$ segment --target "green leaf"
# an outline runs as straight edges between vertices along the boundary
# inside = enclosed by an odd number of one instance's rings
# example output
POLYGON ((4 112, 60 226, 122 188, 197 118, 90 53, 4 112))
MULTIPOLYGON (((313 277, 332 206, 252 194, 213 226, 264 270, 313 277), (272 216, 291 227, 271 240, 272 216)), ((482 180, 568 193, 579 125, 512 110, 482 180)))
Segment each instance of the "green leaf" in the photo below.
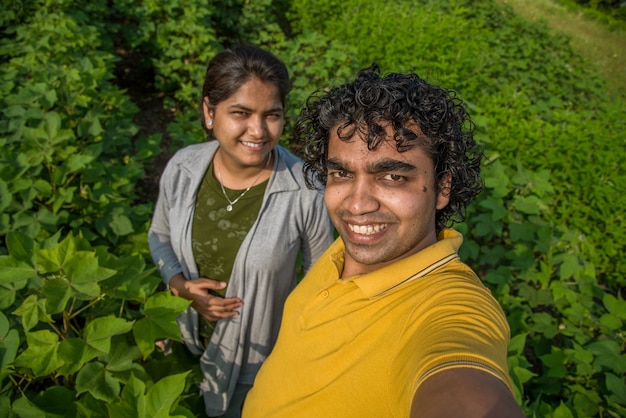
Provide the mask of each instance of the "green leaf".
POLYGON ((505 217, 507 213, 506 209, 501 199, 492 198, 488 198, 481 201, 479 205, 483 208, 490 210, 491 214, 491 219, 495 222, 500 220, 505 217))
POLYGON ((562 402, 561 402, 559 406, 555 409, 553 415, 550 416, 553 418, 575 418, 575 417, 571 410, 562 402))
POLYGON ((88 364, 79 371, 76 380, 76 389, 78 395, 85 392, 89 393, 95 398, 110 403, 116 399, 120 391, 120 384, 105 368, 103 364, 98 362, 88 364))
POLYGON ((91 162, 93 161, 94 157, 91 155, 76 154, 72 154, 66 161, 66 165, 69 173, 75 172, 80 170, 87 166, 91 162))
POLYGON ((122 392, 121 398, 119 402, 107 406, 109 412, 109 416, 119 418, 141 418, 146 417, 146 407, 145 384, 132 373, 122 392))
POLYGON ((517 379, 522 384, 528 381, 532 378, 537 375, 531 371, 530 370, 519 367, 515 367, 512 371, 512 373, 517 379))
POLYGON ((100 284, 109 296, 132 301, 142 304, 144 304, 149 296, 153 294, 161 282, 160 276, 153 274, 156 270, 156 266, 145 270, 145 263, 140 255, 136 257, 124 257, 118 260, 121 261, 114 265, 108 264, 107 267, 115 269, 118 273, 100 284))
POLYGON ((63 362, 58 356, 57 352, 58 348, 58 335, 46 330, 31 332, 26 332, 27 349, 18 356, 15 361, 15 365, 18 367, 30 368, 37 377, 49 375, 53 371, 62 366, 63 362))
POLYGON ((18 260, 11 256, 4 255, 0 255, 0 283, 10 283, 28 279, 37 276, 37 272, 33 267, 26 263, 18 260))
POLYGON ((176 317, 186 309, 190 305, 190 301, 172 295, 167 292, 159 292, 148 299, 144 307, 144 311, 145 317, 137 321, 133 328, 133 333, 137 344, 145 359, 154 349, 154 342, 160 339, 169 338, 175 340, 180 340, 180 330, 176 321, 176 317))
POLYGON ((85 341, 89 346, 104 353, 110 353, 111 338, 112 336, 126 333, 132 329, 133 323, 110 315, 109 316, 97 318, 92 321, 86 326, 84 335, 85 341))
POLYGON ((530 195, 532 196, 516 196, 511 204, 515 209, 524 214, 531 215, 538 215, 548 207, 544 204, 538 196, 530 195))
POLYGON ((22 289, 28 284, 28 280, 21 280, 8 283, 0 283, 0 309, 3 310, 8 308, 12 306, 15 301, 17 292, 22 289))
POLYGON ((4 180, 0 179, 0 213, 4 213, 5 209, 9 207, 13 199, 12 194, 9 190, 7 183, 4 180))
POLYGON ((99 118, 95 117, 94 117, 90 124, 88 132, 89 134, 90 135, 95 137, 103 133, 104 131, 100 122, 99 118))
POLYGON ((94 358, 99 354, 99 351, 92 349, 80 338, 69 338, 60 342, 57 352, 59 359, 63 361, 63 365, 57 371, 59 374, 67 376, 77 372, 82 368, 85 363, 94 358))
POLYGON ((146 406, 147 416, 152 418, 169 417, 169 412, 179 396, 183 391, 185 387, 185 379, 189 372, 182 373, 166 377, 157 382, 148 390, 146 402, 146 406))
POLYGON ((106 362, 108 370, 114 372, 122 372, 130 370, 133 368, 133 362, 142 358, 141 353, 136 345, 129 345, 124 337, 120 336, 121 337, 112 337, 110 353, 108 355, 102 356, 102 360, 106 362))
POLYGON ((611 398, 616 402, 626 407, 626 384, 624 381, 623 376, 620 378, 611 373, 605 373, 606 381, 606 385, 611 395, 611 398))
POLYGON ((54 386, 47 389, 33 399, 33 403, 42 410, 46 412, 46 418, 63 418, 69 416, 75 416, 75 410, 74 401, 75 395, 73 391, 63 386, 54 386))
POLYGON ((608 292, 603 295, 603 303, 606 308, 608 312, 623 320, 626 320, 626 300, 622 299, 618 293, 619 298, 617 298, 608 292))
POLYGON ((62 265, 67 275, 68 282, 73 289, 87 298, 97 298, 100 294, 100 288, 97 283, 114 275, 117 271, 98 266, 98 261, 94 252, 81 251, 76 253, 62 265))
POLYGON ((591 342, 588 347, 593 353, 596 356, 593 364, 596 371, 609 370, 621 374, 626 373, 626 356, 622 352, 621 348, 615 341, 609 340, 591 342))
POLYGON ((43 248, 37 252, 37 263, 39 270, 45 273, 57 273, 67 261, 76 253, 77 249, 76 247, 77 243, 76 239, 71 235, 69 235, 64 239, 55 247, 50 249, 48 248, 43 248))
POLYGON ((0 311, 0 384, 8 373, 7 368, 12 364, 15 359, 20 343, 18 331, 15 329, 11 329, 7 317, 0 311))
POLYGON ((600 321, 601 325, 613 331, 617 331, 623 328, 623 321, 618 317, 612 314, 605 314, 600 317, 600 321))
POLYGON ((542 333, 545 337, 549 339, 555 336, 559 332, 557 323, 555 319, 551 314, 543 312, 533 314, 531 318, 535 325, 533 329, 537 332, 542 333))
POLYGON ((548 369, 546 376, 557 378, 562 378, 567 375, 567 369, 565 365, 566 354, 560 349, 556 347, 552 346, 551 349, 551 353, 540 356, 541 361, 548 369))
POLYGON ((567 253, 569 254, 563 254, 561 263, 559 269, 559 276, 561 280, 565 280, 571 278, 578 278, 582 268, 576 255, 567 253))
POLYGON ((523 353, 526 342, 527 333, 521 333, 511 337, 508 348, 509 355, 522 355, 523 353))
POLYGON ((114 214, 111 221, 110 221, 109 225, 114 233, 119 236, 124 236, 132 233, 134 230, 132 223, 126 215, 122 214, 114 214))
POLYGON ((90 394, 86 393, 78 399, 75 403, 77 410, 81 414, 76 416, 94 418, 112 418, 114 415, 110 415, 106 408, 108 404, 96 399, 90 394))
POLYGON ((58 277, 46 280, 42 289, 46 297, 46 309, 49 314, 54 314, 62 312, 66 307, 67 303, 71 296, 72 290, 67 280, 61 277, 58 277))
POLYGON ((52 319, 46 310, 46 299, 40 299, 34 294, 27 297, 23 302, 13 313, 21 317, 24 330, 28 331, 37 325, 40 321, 49 323, 53 322, 52 319))
POLYGON ((9 253, 12 257, 31 266, 33 265, 32 261, 36 247, 34 240, 22 232, 13 231, 6 234, 6 242, 9 253))
POLYGON ((53 141, 56 137, 61 125, 61 121, 60 117, 58 113, 53 111, 54 112, 47 112, 44 119, 45 127, 45 131, 48 139, 53 141))
POLYGON ((11 406, 11 411, 19 417, 36 418, 47 418, 46 412, 39 408, 33 403, 25 396, 22 396, 15 401, 11 406))

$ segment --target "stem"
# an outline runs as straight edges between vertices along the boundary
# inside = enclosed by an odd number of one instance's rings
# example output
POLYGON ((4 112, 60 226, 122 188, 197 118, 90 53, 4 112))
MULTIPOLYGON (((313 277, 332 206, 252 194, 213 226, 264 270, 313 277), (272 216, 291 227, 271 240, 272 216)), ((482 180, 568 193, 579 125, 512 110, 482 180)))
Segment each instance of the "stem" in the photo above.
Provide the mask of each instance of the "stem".
MULTIPOLYGON (((62 340, 65 340, 67 337, 67 335, 63 332, 58 329, 53 322, 50 322, 49 325, 57 334, 62 340)), ((65 319, 64 317, 64 321, 65 323, 65 319)), ((65 331, 67 331, 66 329, 65 331)), ((65 318, 65 315, 64 316, 65 318)))
POLYGON ((107 294, 102 293, 95 299, 75 312, 70 315, 70 319, 72 319, 79 315, 80 313, 93 306, 100 301, 103 300, 106 295, 107 294))

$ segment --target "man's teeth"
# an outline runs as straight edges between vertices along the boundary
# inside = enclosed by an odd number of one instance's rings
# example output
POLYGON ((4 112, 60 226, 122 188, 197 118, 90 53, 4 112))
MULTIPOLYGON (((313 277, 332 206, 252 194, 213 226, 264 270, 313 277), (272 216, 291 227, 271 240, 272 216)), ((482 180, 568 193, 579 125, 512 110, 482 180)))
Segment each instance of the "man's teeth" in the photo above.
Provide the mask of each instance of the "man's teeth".
POLYGON ((351 231, 359 234, 368 235, 374 234, 379 232, 387 227, 387 224, 365 225, 356 225, 348 224, 351 231))

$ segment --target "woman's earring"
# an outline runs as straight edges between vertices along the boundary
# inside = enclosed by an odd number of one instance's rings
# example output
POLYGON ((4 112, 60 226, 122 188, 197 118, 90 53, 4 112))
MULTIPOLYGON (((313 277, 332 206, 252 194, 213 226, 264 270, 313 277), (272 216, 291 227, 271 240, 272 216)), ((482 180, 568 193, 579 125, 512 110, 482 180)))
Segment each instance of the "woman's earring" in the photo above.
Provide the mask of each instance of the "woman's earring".
POLYGON ((212 125, 212 120, 208 120, 207 123, 207 127, 213 126, 212 125))

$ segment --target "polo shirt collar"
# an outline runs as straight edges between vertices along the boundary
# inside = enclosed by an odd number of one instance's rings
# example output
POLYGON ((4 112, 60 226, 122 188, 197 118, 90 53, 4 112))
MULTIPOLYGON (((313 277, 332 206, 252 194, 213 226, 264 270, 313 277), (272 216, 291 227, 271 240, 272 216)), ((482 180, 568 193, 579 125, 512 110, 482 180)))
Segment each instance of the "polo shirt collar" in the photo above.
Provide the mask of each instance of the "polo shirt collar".
MULTIPOLYGON (((356 283, 368 298, 376 297, 388 292, 397 287, 424 276, 453 260, 459 257, 457 252, 461 245, 463 240, 462 234, 449 228, 441 231, 438 236, 435 244, 429 246, 415 254, 397 262, 370 273, 357 276, 347 279, 356 283)), ((337 251, 331 255, 331 259, 340 272, 343 267, 344 255, 343 241, 337 251)))

